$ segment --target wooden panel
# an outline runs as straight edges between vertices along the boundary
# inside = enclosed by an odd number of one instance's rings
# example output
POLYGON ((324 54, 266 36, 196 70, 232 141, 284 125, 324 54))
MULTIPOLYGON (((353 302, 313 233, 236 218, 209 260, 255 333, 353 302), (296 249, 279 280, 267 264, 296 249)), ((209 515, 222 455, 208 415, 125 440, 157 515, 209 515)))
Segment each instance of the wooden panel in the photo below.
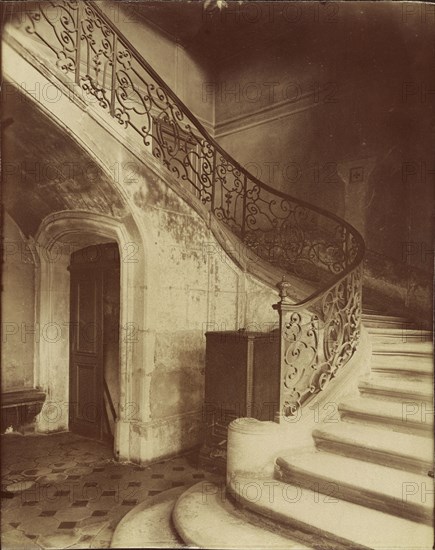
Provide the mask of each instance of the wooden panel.
POLYGON ((207 335, 206 362, 205 385, 206 406, 213 404, 220 410, 234 410, 240 417, 244 414, 246 403, 246 375, 247 339, 236 333, 212 333, 207 335))
POLYGON ((75 351, 81 353, 97 353, 98 337, 99 336, 97 332, 100 327, 97 326, 97 279, 81 278, 77 282, 77 318, 79 325, 75 351))
POLYGON ((96 374, 94 366, 79 363, 75 365, 76 374, 76 382, 77 392, 76 399, 79 404, 77 415, 77 419, 87 422, 95 422, 98 416, 97 411, 101 406, 100 399, 96 391, 96 374))
POLYGON ((225 466, 226 444, 228 425, 235 418, 249 416, 262 420, 273 421, 279 406, 279 382, 280 378, 279 341, 277 333, 243 332, 207 332, 204 419, 206 423, 206 442, 201 451, 201 462, 204 466, 224 471, 225 466))
POLYGON ((76 433, 100 439, 104 436, 104 430, 110 431, 110 422, 105 415, 103 390, 104 386, 104 365, 110 362, 115 373, 109 381, 113 385, 119 385, 117 371, 119 364, 119 251, 115 242, 102 245, 94 245, 80 250, 72 254, 70 267, 71 283, 70 386, 70 429, 76 433))
POLYGON ((102 295, 103 291, 101 270, 92 265, 85 269, 71 270, 71 337, 70 344, 71 348, 70 357, 70 429, 75 432, 92 438, 101 438, 102 421, 102 378, 103 374, 102 357, 102 295))
POLYGON ((279 409, 280 360, 279 338, 275 335, 268 335, 255 341, 254 353, 253 378, 252 409, 251 413, 254 418, 265 421, 273 421, 276 413, 279 409))

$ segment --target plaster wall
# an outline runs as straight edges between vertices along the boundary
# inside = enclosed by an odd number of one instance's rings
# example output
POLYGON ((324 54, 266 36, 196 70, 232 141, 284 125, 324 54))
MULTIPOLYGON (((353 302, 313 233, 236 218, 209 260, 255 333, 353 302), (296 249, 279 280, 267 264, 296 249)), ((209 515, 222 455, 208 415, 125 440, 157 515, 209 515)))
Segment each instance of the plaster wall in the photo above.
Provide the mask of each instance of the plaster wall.
POLYGON ((202 100, 203 82, 209 81, 211 70, 200 63, 195 55, 188 51, 171 37, 158 28, 139 19, 128 6, 115 1, 105 1, 99 3, 104 12, 114 23, 121 32, 142 55, 151 66, 177 95, 208 129, 213 129, 214 106, 202 100))
MULTIPOLYGON (((427 313, 431 298, 431 274, 433 270, 433 160, 431 147, 432 127, 430 92, 434 85, 431 15, 408 6, 364 3, 359 11, 344 5, 328 7, 308 3, 287 11, 285 23, 271 19, 267 9, 256 10, 264 18, 265 32, 261 39, 245 24, 246 41, 208 63, 192 42, 188 51, 152 25, 118 16, 117 24, 181 98, 206 125, 222 146, 240 163, 265 183, 334 212, 354 225, 364 236, 368 252, 366 263, 366 285, 375 290, 380 290, 412 314, 427 313), (380 264, 384 286, 379 285, 380 264)), ((221 18, 230 42, 237 28, 223 12, 221 18)), ((252 28, 259 23, 257 17, 252 17, 252 28)))
MULTIPOLYGON (((119 458, 143 463, 176 453, 199 444, 202 439, 205 337, 206 330, 227 330, 243 328, 269 330, 276 326, 278 319, 271 306, 278 301, 277 292, 250 276, 243 267, 243 258, 226 254, 217 240, 207 209, 147 153, 135 135, 125 131, 102 110, 86 107, 78 100, 73 100, 69 94, 52 103, 40 98, 34 105, 76 140, 105 173, 112 175, 113 188, 122 200, 129 215, 121 219, 85 211, 59 211, 44 219, 34 239, 44 247, 49 247, 66 234, 77 235, 81 233, 100 235, 118 241, 121 259, 121 365, 120 418, 116 427, 115 450, 119 458), (118 170, 113 178, 114 161, 118 170)), ((39 383, 48 393, 50 401, 67 403, 68 341, 66 336, 53 347, 46 348, 37 366, 39 383)), ((45 266, 42 277, 40 319, 68 320, 68 282, 63 265, 59 261, 55 267, 63 276, 45 266), (62 307, 59 314, 49 305, 58 294, 62 307)), ((30 90, 38 82, 42 87, 54 77, 38 65, 38 70, 13 48, 5 44, 5 75, 17 88, 25 75, 30 90)), ((46 418, 38 426, 43 432, 66 428, 65 415, 63 421, 47 423, 46 418)))
POLYGON ((429 90, 434 87, 433 50, 430 20, 398 5, 365 3, 359 11, 340 4, 334 19, 320 16, 315 23, 308 18, 310 5, 300 7, 301 17, 289 22, 289 33, 223 58, 216 71, 210 100, 215 102, 216 139, 234 158, 265 183, 334 212, 354 225, 362 234, 368 247, 366 282, 379 290, 379 273, 383 267, 384 291, 391 297, 400 297, 399 304, 430 308, 433 265, 434 192, 433 181, 433 123, 429 90))
POLYGON ((237 330, 241 328, 266 331, 276 327, 278 319, 271 306, 277 301, 277 293, 254 279, 240 268, 222 249, 207 223, 167 185, 164 178, 155 179, 147 168, 137 175, 136 190, 131 189, 134 205, 142 211, 140 215, 152 232, 147 232, 149 249, 145 259, 156 273, 151 297, 150 324, 153 354, 143 372, 146 388, 146 423, 132 427, 133 433, 141 435, 134 452, 139 456, 151 453, 162 455, 197 444, 201 441, 203 424, 205 417, 203 409, 205 353, 205 332, 211 330, 237 330))
POLYGON ((35 324, 34 314, 35 308, 35 262, 28 241, 23 235, 11 217, 6 213, 3 220, 3 251, 1 311, 2 333, 1 360, 2 366, 1 373, 2 391, 34 387, 34 359, 35 343, 40 339, 42 329, 35 324))

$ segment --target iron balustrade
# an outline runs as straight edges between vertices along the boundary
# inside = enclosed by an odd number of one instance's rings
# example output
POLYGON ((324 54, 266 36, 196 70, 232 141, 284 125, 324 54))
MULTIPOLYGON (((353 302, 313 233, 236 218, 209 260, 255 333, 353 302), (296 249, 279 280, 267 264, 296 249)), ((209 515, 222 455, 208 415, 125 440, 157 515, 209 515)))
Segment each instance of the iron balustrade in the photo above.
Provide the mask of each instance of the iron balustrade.
POLYGON ((97 5, 90 1, 70 0, 21 4, 14 25, 37 40, 60 72, 84 91, 88 99, 96 103, 129 132, 139 138, 144 149, 163 164, 181 184, 190 191, 257 256, 294 276, 310 282, 316 291, 294 304, 290 299, 292 285, 285 281, 278 284, 282 301, 274 306, 280 314, 281 348, 281 378, 280 417, 294 415, 308 398, 322 389, 354 353, 360 335, 362 263, 365 243, 357 230, 336 215, 270 187, 254 177, 221 148, 197 119, 123 35, 97 5))

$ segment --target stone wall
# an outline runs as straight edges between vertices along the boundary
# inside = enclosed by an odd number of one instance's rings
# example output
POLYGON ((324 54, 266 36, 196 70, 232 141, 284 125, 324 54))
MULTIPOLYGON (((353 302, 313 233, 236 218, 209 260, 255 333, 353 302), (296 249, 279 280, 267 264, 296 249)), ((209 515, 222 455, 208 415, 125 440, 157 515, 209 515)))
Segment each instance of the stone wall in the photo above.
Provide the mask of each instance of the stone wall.
MULTIPOLYGON (((316 19, 313 15, 314 3, 306 3, 292 10, 293 19, 288 13, 287 34, 267 35, 269 39, 259 46, 237 50, 223 58, 208 89, 208 98, 215 103, 216 139, 237 160, 265 183, 334 212, 348 221, 362 233, 368 249, 366 284, 379 289, 379 258, 383 257, 385 289, 392 297, 399 270, 401 281, 396 293, 403 307, 420 299, 411 290, 405 300, 402 289, 411 288, 420 271, 433 273, 433 211, 434 197, 433 174, 433 118, 431 114, 431 90, 434 86, 432 25, 433 17, 410 6, 384 3, 380 6, 367 3, 358 10, 344 2, 330 7, 317 4, 316 19), (387 267, 394 264, 395 273, 387 267)), ((277 19, 268 26, 283 30, 285 24, 277 19)), ((430 307, 430 286, 424 285, 428 311, 430 307)))
POLYGON ((98 2, 104 12, 114 23, 119 30, 142 55, 151 66, 176 94, 208 129, 213 129, 214 106, 208 102, 204 102, 202 97, 203 89, 203 83, 210 79, 210 75, 213 74, 213 68, 204 66, 194 55, 171 36, 155 26, 138 17, 134 12, 133 6, 126 3, 105 0, 98 2))
POLYGON ((1 381, 2 391, 7 391, 12 389, 31 388, 34 384, 34 354, 35 342, 42 338, 40 327, 35 325, 35 264, 29 243, 10 216, 6 212, 3 222, 3 251, 1 312, 2 332, 2 349, 1 353, 2 373, 1 381))
MULTIPOLYGON (((29 105, 81 146, 85 165, 91 159, 100 166, 102 179, 112 178, 111 191, 123 205, 122 214, 118 217, 109 211, 105 213, 82 209, 76 213, 67 205, 59 204, 57 212, 46 215, 47 204, 33 214, 42 216, 41 226, 34 236, 43 249, 67 234, 72 241, 89 236, 96 243, 102 236, 118 242, 121 258, 121 325, 130 331, 127 338, 121 333, 120 375, 121 383, 121 410, 115 438, 115 452, 120 459, 147 462, 191 448, 201 442, 203 421, 205 330, 246 328, 269 331, 279 320, 271 305, 278 300, 277 291, 250 276, 243 266, 244 260, 234 251, 227 255, 223 250, 206 207, 144 149, 141 139, 132 131, 127 131, 96 105, 87 107, 67 94, 52 102, 28 95, 29 105), (118 229, 110 234, 108 227, 113 225, 118 229), (58 222, 59 230, 51 230, 58 222), (117 237, 125 233, 123 240, 117 237)), ((44 351, 36 368, 41 385, 48 395, 47 400, 68 404, 68 333, 63 341, 44 351)), ((27 59, 19 45, 7 46, 5 74, 11 84, 18 87, 25 81, 29 90, 56 82, 49 71, 41 69, 37 61, 27 59)), ((68 319, 68 281, 63 263, 58 262, 50 279, 45 278, 51 273, 45 269, 41 282, 45 287, 41 302, 43 318, 61 316, 60 323, 68 319), (57 312, 48 306, 50 293, 61 292, 62 312, 57 312)), ((67 409, 58 425, 41 422, 38 427, 45 432, 67 427, 67 409)), ((101 191, 95 183, 87 187, 90 205, 101 191)), ((29 189, 37 185, 29 172, 26 179, 29 189)), ((54 166, 59 158, 52 158, 54 166)))
POLYGON ((166 455, 197 444, 202 440, 205 356, 205 332, 212 330, 237 330, 243 328, 268 331, 277 326, 278 318, 271 305, 278 300, 277 292, 252 277, 237 265, 238 258, 227 254, 217 240, 207 222, 169 186, 163 172, 156 178, 155 167, 141 166, 133 178, 137 181, 129 190, 137 211, 137 215, 147 226, 147 253, 144 260, 152 265, 153 272, 149 334, 154 352, 143 373, 147 390, 144 404, 146 409, 145 423, 132 427, 133 433, 138 433, 143 441, 136 453, 143 458, 151 453, 166 455))
POLYGON ((327 6, 307 2, 302 6, 284 5, 282 13, 276 5, 269 11, 264 3, 251 10, 244 6, 233 6, 200 22, 196 19, 191 23, 198 33, 220 33, 240 47, 222 46, 222 51, 204 54, 192 39, 185 49, 171 36, 142 18, 136 18, 132 10, 109 9, 107 14, 118 15, 117 24, 194 113, 208 122, 207 127, 226 150, 253 174, 269 185, 330 210, 353 224, 364 236, 368 250, 365 285, 378 291, 380 262, 386 268, 382 275, 384 292, 411 315, 423 309, 429 310, 433 264, 433 188, 431 174, 434 168, 431 146, 433 128, 429 112, 433 75, 432 14, 407 5, 365 5, 358 11, 344 4, 327 6), (257 43, 255 29, 261 27, 262 43, 257 43))

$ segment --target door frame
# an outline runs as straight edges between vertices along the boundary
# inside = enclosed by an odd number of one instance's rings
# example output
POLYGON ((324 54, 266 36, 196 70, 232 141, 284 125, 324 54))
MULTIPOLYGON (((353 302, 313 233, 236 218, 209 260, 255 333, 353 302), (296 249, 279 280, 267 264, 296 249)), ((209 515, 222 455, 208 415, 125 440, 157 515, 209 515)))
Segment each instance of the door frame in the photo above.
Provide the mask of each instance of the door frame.
POLYGON ((70 291, 70 276, 68 268, 71 252, 86 245, 112 241, 118 244, 120 255, 120 324, 119 359, 120 407, 115 432, 114 451, 115 457, 129 460, 131 454, 130 443, 130 423, 145 421, 149 406, 143 365, 152 352, 145 336, 147 324, 147 294, 150 289, 145 261, 146 245, 141 232, 131 215, 119 221, 105 215, 88 212, 66 211, 47 216, 42 223, 35 238, 35 248, 39 266, 37 270, 35 319, 39 327, 39 341, 35 347, 35 385, 47 392, 46 401, 36 423, 37 431, 44 433, 67 431, 69 414, 69 355, 70 291))

